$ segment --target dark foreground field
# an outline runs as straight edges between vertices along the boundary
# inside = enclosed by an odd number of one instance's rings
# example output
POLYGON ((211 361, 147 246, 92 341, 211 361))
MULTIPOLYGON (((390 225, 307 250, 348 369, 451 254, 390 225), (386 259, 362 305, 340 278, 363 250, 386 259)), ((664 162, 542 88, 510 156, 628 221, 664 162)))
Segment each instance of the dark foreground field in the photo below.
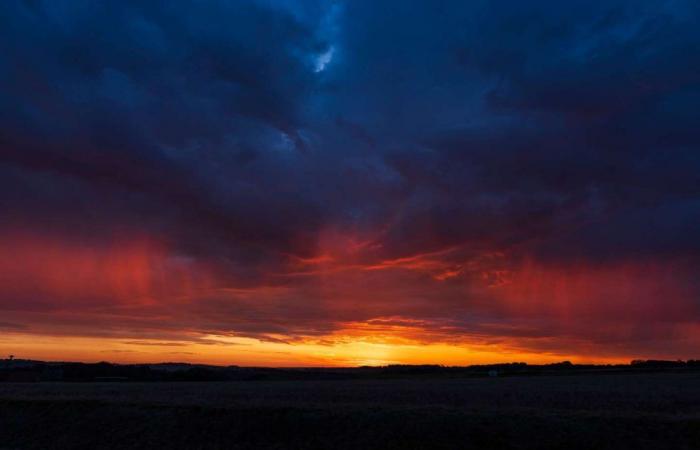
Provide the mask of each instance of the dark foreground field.
POLYGON ((0 383, 0 449, 102 449, 107 448, 244 449, 368 449, 377 448, 410 449, 416 448, 579 449, 671 449, 700 448, 700 373, 664 373, 456 379, 352 380, 322 381, 259 381, 216 383, 0 383))

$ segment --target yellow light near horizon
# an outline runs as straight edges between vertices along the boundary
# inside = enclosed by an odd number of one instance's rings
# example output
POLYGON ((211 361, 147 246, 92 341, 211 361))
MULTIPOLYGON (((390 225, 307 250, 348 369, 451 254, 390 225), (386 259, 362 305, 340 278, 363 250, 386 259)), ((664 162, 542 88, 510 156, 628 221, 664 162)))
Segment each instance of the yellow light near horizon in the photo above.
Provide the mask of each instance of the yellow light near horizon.
POLYGON ((540 353, 510 350, 496 346, 479 346, 436 344, 409 345, 372 342, 362 339, 342 341, 336 344, 262 342, 254 339, 212 335, 207 337, 207 343, 187 342, 140 341, 124 339, 56 336, 39 336, 16 333, 3 335, 0 339, 0 354, 14 354, 17 358, 53 361, 68 361, 132 363, 184 362, 222 365, 289 367, 338 367, 373 366, 395 364, 431 364, 456 365, 487 364, 509 362, 548 363, 566 360, 581 363, 626 363, 631 359, 627 356, 591 357, 551 353, 540 353))

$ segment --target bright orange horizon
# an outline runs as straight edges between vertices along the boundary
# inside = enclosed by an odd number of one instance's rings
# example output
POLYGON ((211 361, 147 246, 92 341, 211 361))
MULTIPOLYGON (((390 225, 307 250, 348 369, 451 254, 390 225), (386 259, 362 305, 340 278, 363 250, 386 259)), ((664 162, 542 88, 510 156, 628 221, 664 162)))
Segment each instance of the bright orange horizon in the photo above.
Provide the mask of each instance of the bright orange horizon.
POLYGON ((277 344, 245 339, 238 340, 229 338, 221 349, 213 350, 202 345, 185 343, 137 341, 133 342, 123 340, 25 335, 20 333, 9 337, 2 345, 2 351, 17 358, 61 362, 108 362, 120 364, 152 364, 170 362, 225 366, 232 365, 254 367, 342 367, 381 366, 395 364, 436 364, 448 366, 461 366, 521 362, 532 364, 543 364, 567 361, 583 364, 625 364, 636 358, 628 357, 590 357, 578 355, 531 353, 519 353, 513 350, 487 349, 476 349, 460 345, 428 344, 411 345, 374 343, 360 340, 333 346, 303 343, 293 344, 277 344), (230 346, 246 346, 243 350, 230 346))

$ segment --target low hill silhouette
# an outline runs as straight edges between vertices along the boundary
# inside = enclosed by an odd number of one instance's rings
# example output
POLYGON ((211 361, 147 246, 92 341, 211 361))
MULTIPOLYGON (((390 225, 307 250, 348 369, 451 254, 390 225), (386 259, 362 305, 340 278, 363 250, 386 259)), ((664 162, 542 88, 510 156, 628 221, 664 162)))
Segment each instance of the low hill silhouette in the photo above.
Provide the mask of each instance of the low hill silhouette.
POLYGON ((700 360, 634 360, 629 364, 574 364, 568 361, 548 364, 536 365, 518 362, 482 365, 458 366, 426 365, 404 365, 366 366, 350 368, 284 368, 221 366, 183 363, 134 364, 63 362, 52 362, 17 359, 0 359, 0 382, 27 382, 50 381, 86 382, 103 381, 107 382, 212 381, 297 380, 325 380, 442 377, 448 378, 465 377, 497 377, 553 375, 588 374, 671 371, 700 371, 700 360))

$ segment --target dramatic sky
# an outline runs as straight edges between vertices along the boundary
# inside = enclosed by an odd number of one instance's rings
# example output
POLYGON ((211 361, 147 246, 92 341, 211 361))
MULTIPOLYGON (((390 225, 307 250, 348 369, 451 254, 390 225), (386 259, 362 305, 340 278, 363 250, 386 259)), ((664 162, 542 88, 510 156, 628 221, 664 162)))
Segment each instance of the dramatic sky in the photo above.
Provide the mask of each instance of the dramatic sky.
POLYGON ((700 356, 700 5, 694 0, 579 1, 235 0, 167 1, 3 0, 0 4, 0 353, 55 360, 176 361, 279 366, 415 363, 465 364, 498 361, 626 361, 633 358, 690 358, 700 356))

